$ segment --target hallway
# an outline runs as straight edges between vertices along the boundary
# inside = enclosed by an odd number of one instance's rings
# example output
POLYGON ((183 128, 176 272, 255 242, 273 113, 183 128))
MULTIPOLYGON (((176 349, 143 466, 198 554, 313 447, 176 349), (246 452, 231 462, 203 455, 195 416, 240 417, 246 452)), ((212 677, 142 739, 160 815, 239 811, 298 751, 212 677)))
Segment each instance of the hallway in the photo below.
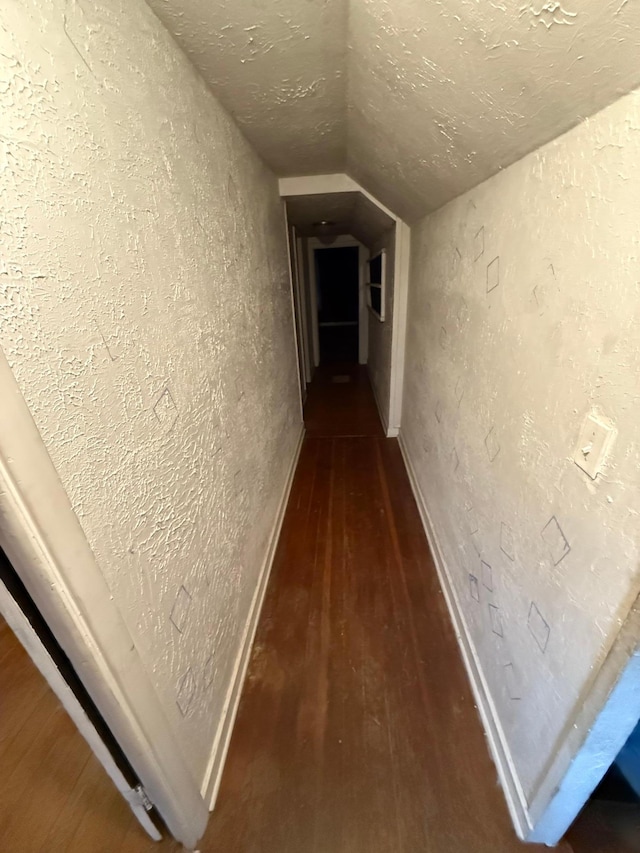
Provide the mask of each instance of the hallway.
MULTIPOLYGON (((306 436, 262 613, 215 811, 197 850, 207 853, 497 853, 542 848, 518 843, 499 787, 397 443, 383 436, 365 368, 357 365, 331 365, 318 370, 305 407, 306 436)), ((25 853, 38 851, 147 853, 185 849, 167 837, 157 845, 148 839, 10 630, 0 622, 0 657, 4 663, 1 707, 4 804, 0 822, 0 849, 25 853), (26 807, 9 808, 26 789, 30 791, 26 807)), ((603 805, 580 817, 558 850, 569 853, 624 853, 634 849, 617 840, 603 805)))
MULTIPOLYGON (((190 850, 337 853, 522 849, 513 834, 556 843, 640 719, 640 518, 640 313, 637 275, 640 136, 640 3, 524 4, 359 0, 208 3, 204 0, 24 0, 0 5, 0 185, 3 243, 0 277, 0 544, 176 841, 190 850), (345 313, 324 315, 319 252, 357 248, 358 286, 345 313), (305 425, 300 405, 333 328, 349 338, 348 354, 367 367, 320 369, 308 391, 305 425), (420 521, 428 517, 437 572, 420 521)), ((77 818, 94 836, 83 848, 136 846, 127 809, 103 831, 90 810, 77 818)), ((27 779, 25 821, 36 811, 43 845, 62 812, 44 813, 27 779)), ((580 818, 561 850, 608 849, 580 818)))
POLYGON ((270 581, 218 799, 201 850, 234 853, 471 853, 502 853, 528 848, 516 840, 489 754, 396 440, 384 439, 364 368, 339 368, 340 381, 332 382, 332 370, 321 370, 310 389, 306 412, 307 432, 270 581))

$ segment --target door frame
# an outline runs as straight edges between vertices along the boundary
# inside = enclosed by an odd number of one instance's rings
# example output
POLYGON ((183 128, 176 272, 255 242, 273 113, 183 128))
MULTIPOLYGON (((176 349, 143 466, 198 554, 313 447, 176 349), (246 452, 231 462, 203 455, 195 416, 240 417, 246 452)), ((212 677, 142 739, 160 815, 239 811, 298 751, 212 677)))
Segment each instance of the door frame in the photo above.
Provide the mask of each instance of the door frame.
POLYGON ((126 778, 75 692, 67 681, 30 620, 1 577, 0 580, 0 613, 11 630, 51 689, 55 694, 111 780, 128 804, 146 833, 154 840, 161 840, 162 835, 150 817, 142 792, 130 783, 126 778))
POLYGON ((315 237, 308 239, 310 282, 310 289, 312 304, 313 327, 312 331, 314 362, 316 369, 320 362, 317 276, 315 258, 315 250, 357 247, 358 251, 358 363, 364 366, 368 360, 368 310, 366 288, 367 277, 366 264, 370 255, 369 249, 351 235, 340 235, 332 242, 328 244, 315 237))
POLYGON ((289 223, 286 203, 281 202, 283 211, 287 257, 289 276, 293 334, 296 354, 296 362, 298 378, 300 405, 300 417, 304 420, 304 407, 306 400, 306 386, 304 362, 304 357, 302 349, 302 333, 299 296, 297 284, 297 272, 295 268, 294 257, 295 233, 289 223))
POLYGON ((4 354, 0 354, 0 546, 61 647, 172 835, 186 846, 194 846, 206 829, 208 810, 173 733, 134 642, 114 602, 104 578, 4 354))
POLYGON ((296 227, 292 226, 296 235, 294 256, 297 267, 297 279, 302 315, 303 350, 304 354, 305 380, 307 384, 311 382, 314 370, 313 361, 313 346, 311 338, 310 321, 310 293, 308 277, 305 273, 305 263, 307 256, 304 240, 298 233, 296 227))
POLYGON ((527 826, 522 836, 526 841, 555 846, 568 830, 634 730, 640 718, 640 594, 631 606, 619 632, 599 669, 594 673, 592 682, 586 691, 573 719, 568 720, 564 739, 556 751, 544 776, 529 802, 526 814, 527 826))
MULTIPOLYGON (((400 434, 402 416, 407 315, 410 267, 410 244, 411 230, 409 225, 354 179, 343 173, 279 178, 279 195, 284 198, 290 197, 359 192, 391 218, 396 224, 392 337, 392 352, 390 374, 390 398, 387 437, 394 437, 400 434)), ((312 328, 314 361, 316 368, 319 362, 318 329, 314 322, 312 328)), ((315 275, 312 252, 309 248, 310 277, 315 275)), ((361 363, 367 363, 368 347, 361 363)))

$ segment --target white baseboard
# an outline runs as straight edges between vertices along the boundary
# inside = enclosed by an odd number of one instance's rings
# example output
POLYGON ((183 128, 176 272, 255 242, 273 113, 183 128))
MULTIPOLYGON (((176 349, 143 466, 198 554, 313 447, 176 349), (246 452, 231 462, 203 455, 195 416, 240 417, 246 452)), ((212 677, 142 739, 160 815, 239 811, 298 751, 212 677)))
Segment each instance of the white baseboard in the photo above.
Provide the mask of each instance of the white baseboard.
POLYGON ((495 764, 512 820, 518 836, 524 840, 529 836, 532 828, 526 799, 511 756, 508 744, 486 682, 474 643, 465 620, 440 547, 426 502, 420 489, 408 448, 400 432, 399 444, 417 505, 434 560, 474 696, 481 718, 492 757, 495 764))
POLYGON ((374 398, 378 412, 383 428, 384 433, 387 438, 396 438, 399 434, 399 429, 388 426, 388 420, 380 403, 377 390, 370 374, 369 375, 369 382, 372 389, 374 398))
POLYGON ((201 789, 203 798, 210 811, 214 808, 236 716, 256 631, 275 554, 296 469, 304 437, 304 427, 302 427, 281 496, 264 560, 260 573, 245 626, 243 636, 214 743, 201 789))

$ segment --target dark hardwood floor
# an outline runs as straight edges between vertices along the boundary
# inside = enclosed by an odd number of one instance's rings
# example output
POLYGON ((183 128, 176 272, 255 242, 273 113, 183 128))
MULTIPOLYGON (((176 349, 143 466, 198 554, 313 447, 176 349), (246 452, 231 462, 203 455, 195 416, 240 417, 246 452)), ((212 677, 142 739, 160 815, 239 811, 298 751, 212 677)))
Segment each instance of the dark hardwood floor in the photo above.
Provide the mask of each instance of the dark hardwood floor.
MULTIPOLYGON (((216 808, 199 849, 202 853, 503 853, 542 849, 517 842, 489 753, 396 440, 384 440, 366 375, 360 367, 335 367, 320 372, 310 392, 306 410, 308 432, 297 471, 253 651, 216 808), (333 375, 351 379, 333 383, 333 375)), ((10 631, 0 625, 0 850, 15 853, 67 851, 74 853, 168 853, 182 849, 168 838, 156 845, 145 837, 125 804, 10 631)), ((564 853, 628 853, 629 819, 623 831, 613 831, 607 815, 587 809, 558 850, 564 853)))
POLYGON ((217 806, 200 850, 236 853, 502 853, 530 849, 516 840, 488 750, 396 440, 384 440, 365 373, 351 368, 352 383, 332 383, 330 374, 322 372, 306 404, 308 429, 250 665, 217 806))
POLYGON ((383 437, 383 431, 368 377, 366 367, 349 363, 330 363, 317 369, 314 380, 310 386, 305 407, 305 425, 307 437, 349 436, 354 437, 361 436, 383 437))

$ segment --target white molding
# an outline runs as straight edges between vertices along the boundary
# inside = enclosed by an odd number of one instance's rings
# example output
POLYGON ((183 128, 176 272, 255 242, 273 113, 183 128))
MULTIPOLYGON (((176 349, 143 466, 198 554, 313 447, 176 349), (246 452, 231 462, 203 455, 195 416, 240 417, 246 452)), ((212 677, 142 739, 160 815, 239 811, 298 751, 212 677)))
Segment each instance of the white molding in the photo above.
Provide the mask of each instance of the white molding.
POLYGON ((311 360, 312 358, 310 337, 308 325, 307 287, 304 274, 303 249, 302 239, 297 234, 297 229, 293 225, 295 237, 294 252, 297 275, 298 289, 302 319, 302 332, 304 356, 305 382, 307 384, 311 383, 312 375, 311 360))
POLYGON ((279 192, 282 197, 293 196, 348 192, 359 192, 395 221, 401 221, 399 217, 383 204, 356 181, 345 173, 336 173, 332 174, 300 176, 279 178, 279 192))
MULTIPOLYGON (((385 323, 386 311, 387 287, 387 249, 382 249, 370 257, 368 267, 368 273, 366 285, 367 289, 367 305, 370 313, 381 323, 385 323), (371 282, 371 264, 379 255, 381 259, 381 280, 380 284, 375 284, 371 282), (372 305, 371 292, 372 287, 380 288, 380 313, 376 312, 372 305)), ((395 293, 394 295, 394 303, 395 301, 395 293)))
POLYGON ((332 173, 334 174, 312 175, 280 178, 278 182, 280 196, 287 196, 312 195, 318 194, 348 192, 358 192, 360 188, 356 182, 344 173, 332 173))
POLYGON ((532 828, 529 817, 527 802, 512 759, 507 741, 496 710, 476 651, 439 544, 427 505, 420 489, 408 447, 401 432, 399 443, 412 489, 431 551, 470 683, 481 718, 493 760, 496 766, 509 811, 518 836, 523 840, 529 837, 532 828))
POLYGON ((297 291, 297 269, 294 271, 294 260, 292 256, 292 241, 295 245, 295 228, 291 234, 286 203, 282 202, 282 206, 284 218, 286 248, 289 274, 293 335, 297 366, 300 403, 300 417, 304 420, 304 407, 306 395, 306 385, 304 361, 304 356, 302 350, 302 342, 298 330, 298 325, 302 323, 300 312, 299 295, 297 291))
MULTIPOLYGON (((399 434, 399 430, 395 428, 389 427, 388 421, 378 395, 376 387, 370 376, 369 378, 371 387, 379 416, 382 424, 384 433, 387 438, 396 438, 399 434)), ((377 315, 373 315, 377 318, 377 315)))
POLYGON ((267 549, 246 622, 241 643, 234 667, 234 673, 228 689, 221 718, 208 762, 201 790, 202 795, 210 810, 214 809, 227 753, 244 683, 259 619, 264 599, 297 466, 304 439, 304 425, 301 430, 286 479, 277 510, 267 549))
POLYGON ((97 563, 4 354, 0 354, 0 544, 60 644, 172 834, 187 847, 193 846, 206 829, 207 810, 136 647, 97 563))
POLYGON ((395 231, 394 282, 392 331, 392 343, 390 375, 389 426, 398 433, 401 427, 402 415, 406 340, 408 301, 410 278, 410 227, 401 221, 397 221, 395 231))
MULTIPOLYGON (((379 416, 386 437, 396 437, 397 433, 394 435, 389 435, 388 422, 380 402, 375 384, 371 379, 369 375, 369 383, 371 387, 379 416)), ((377 315, 373 315, 377 318, 377 315)))

